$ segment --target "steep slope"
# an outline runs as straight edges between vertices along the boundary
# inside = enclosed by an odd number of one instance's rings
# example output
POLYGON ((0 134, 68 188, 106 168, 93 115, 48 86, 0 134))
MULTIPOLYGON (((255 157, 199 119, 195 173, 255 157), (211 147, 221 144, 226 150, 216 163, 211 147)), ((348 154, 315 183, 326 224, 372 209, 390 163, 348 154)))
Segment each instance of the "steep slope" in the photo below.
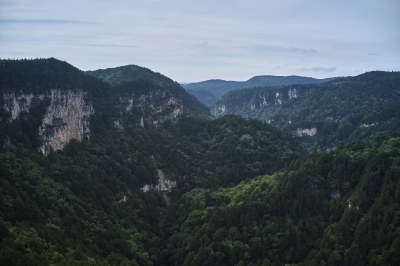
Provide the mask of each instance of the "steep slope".
MULTIPOLYGON (((178 97, 172 84, 141 78, 111 84, 86 74, 64 62, 51 60, 1 61, 0 134, 0 265, 251 265, 295 263, 309 265, 358 264, 399 265, 399 171, 400 141, 398 137, 388 139, 380 138, 368 143, 357 143, 334 152, 317 154, 292 162, 304 153, 291 135, 258 120, 229 115, 214 120, 190 115, 184 102, 178 97), (61 143, 55 136, 71 136, 56 152, 40 153, 38 147, 61 143), (77 137, 69 132, 82 133, 82 140, 77 137), (38 135, 41 131, 55 133, 38 135)), ((372 84, 376 77, 372 76, 363 83, 372 84)))
MULTIPOLYGON (((5 69, 19 78, 12 82, 5 83, 1 90, 0 153, 0 265, 46 265, 50 264, 69 265, 163 265, 167 259, 167 253, 163 245, 163 231, 159 229, 160 218, 166 210, 165 201, 172 204, 184 193, 195 187, 215 188, 222 186, 230 186, 263 173, 273 173, 300 156, 303 152, 290 135, 259 121, 232 115, 213 120, 188 115, 181 100, 172 94, 176 87, 144 79, 137 79, 112 85, 82 72, 64 62, 51 60, 4 61, 5 69), (40 75, 41 71, 47 71, 47 64, 53 66, 60 80, 40 75), (165 196, 147 188, 157 188, 158 183, 165 196), (61 77, 73 77, 70 84, 61 77), (44 145, 45 156, 37 150, 44 145), (61 88, 46 81, 64 84, 61 88), (38 73, 31 73, 29 69, 41 69, 38 73), (75 132, 83 134, 82 138, 76 137, 75 132)), ((11 80, 7 74, 3 80, 11 80)))
POLYGON ((286 264, 307 265, 398 265, 400 261, 399 243, 400 229, 400 167, 400 137, 388 139, 382 139, 367 143, 357 143, 334 152, 315 154, 307 158, 297 161, 288 168, 272 175, 258 177, 235 187, 215 190, 196 189, 183 195, 180 201, 170 208, 168 220, 171 230, 167 233, 170 264, 175 265, 282 265, 286 264))
POLYGON ((123 131, 113 128, 95 129, 90 141, 72 141, 61 150, 44 156, 13 141, 8 147, 0 147, 0 265, 54 264, 137 265, 164 265, 167 256, 162 237, 165 231, 158 228, 160 219, 166 209, 160 194, 152 191, 142 192, 146 184, 155 185, 161 172, 164 179, 176 181, 177 187, 170 194, 172 204, 181 194, 195 187, 215 187, 234 184, 260 173, 273 172, 299 156, 299 150, 289 137, 283 137, 280 131, 258 121, 231 116, 212 121, 196 118, 185 118, 176 125, 123 131))
POLYGON ((212 105, 218 100, 226 93, 230 91, 245 88, 249 88, 265 86, 277 86, 281 85, 302 84, 306 84, 321 83, 329 81, 335 78, 317 79, 308 77, 294 76, 277 76, 265 75, 263 76, 256 76, 246 81, 237 81, 213 80, 209 80, 196 83, 189 83, 182 86, 189 92, 194 95, 203 103, 208 106, 212 105))
POLYGON ((244 119, 238 116, 227 116, 214 120, 191 118, 181 119, 177 125, 167 128, 157 130, 157 134, 162 133, 163 137, 154 136, 154 144, 160 147, 157 152, 159 158, 157 160, 162 169, 170 169, 166 172, 168 176, 173 176, 178 182, 179 190, 184 191, 198 186, 209 187, 216 187, 236 184, 244 179, 248 179, 263 173, 272 173, 295 159, 300 157, 303 153, 300 147, 291 136, 271 126, 252 119, 244 119))
POLYGON ((208 110, 176 83, 170 82, 164 83, 157 80, 139 79, 119 83, 112 85, 85 73, 67 63, 53 59, 19 60, 0 60, 0 123, 1 131, 0 136, 2 143, 21 142, 30 147, 32 145, 41 150, 43 154, 62 149, 72 138, 80 141, 91 138, 93 126, 90 121, 96 120, 103 127, 116 127, 122 130, 127 127, 135 127, 156 126, 168 121, 176 122, 182 117, 193 114, 206 116, 208 110), (18 129, 20 129, 21 135, 11 134, 18 129))
POLYGON ((212 107, 212 112, 216 117, 226 114, 236 114, 246 117, 256 118, 291 132, 295 135, 300 136, 306 147, 310 150, 331 149, 343 143, 365 139, 380 134, 392 133, 400 128, 400 112, 398 107, 400 103, 400 72, 370 72, 356 77, 344 78, 321 84, 305 85, 296 85, 276 87, 264 87, 238 90, 227 93, 221 100, 212 107))
POLYGON ((44 154, 48 154, 50 150, 58 150, 63 148, 70 140, 75 139, 79 141, 90 138, 91 132, 89 123, 90 117, 94 112, 94 106, 100 106, 102 99, 96 96, 108 93, 110 89, 107 84, 75 68, 68 63, 51 58, 52 59, 22 60, 1 60, 0 79, 0 113, 1 141, 9 143, 14 141, 22 143, 28 147, 34 146, 40 149, 44 154))
POLYGON ((179 98, 186 107, 191 111, 200 115, 209 115, 209 110, 194 97, 186 92, 178 83, 167 77, 159 73, 154 72, 149 69, 134 65, 129 65, 113 68, 102 69, 93 71, 87 71, 86 73, 97 77, 101 79, 111 83, 118 87, 123 83, 129 82, 141 79, 146 80, 152 82, 154 86, 158 86, 166 88, 172 93, 174 97, 179 98))

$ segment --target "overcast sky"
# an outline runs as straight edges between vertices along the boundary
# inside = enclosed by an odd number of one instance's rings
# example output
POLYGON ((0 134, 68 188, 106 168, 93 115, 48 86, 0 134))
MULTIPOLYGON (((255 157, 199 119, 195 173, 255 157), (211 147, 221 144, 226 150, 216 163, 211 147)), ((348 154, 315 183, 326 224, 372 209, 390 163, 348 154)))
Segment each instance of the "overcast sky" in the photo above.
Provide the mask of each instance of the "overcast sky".
POLYGON ((181 82, 198 81, 216 78, 231 80, 246 80, 256 75, 300 75, 320 78, 325 77, 355 75, 373 70, 400 71, 400 0, 230 0, 87 0, 0 0, 0 58, 43 58, 54 57, 68 62, 82 70, 90 70, 134 64, 150 68, 181 82))

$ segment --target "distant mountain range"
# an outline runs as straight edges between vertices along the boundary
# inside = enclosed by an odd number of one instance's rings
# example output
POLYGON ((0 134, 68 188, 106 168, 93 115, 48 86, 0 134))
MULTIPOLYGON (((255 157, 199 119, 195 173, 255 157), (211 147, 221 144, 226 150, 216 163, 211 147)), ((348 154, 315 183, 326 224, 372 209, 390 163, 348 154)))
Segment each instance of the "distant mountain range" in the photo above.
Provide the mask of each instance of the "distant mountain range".
POLYGON ((264 75, 262 76, 256 76, 246 81, 228 81, 217 79, 209 80, 195 83, 191 83, 181 84, 188 92, 192 94, 201 102, 207 106, 211 106, 218 100, 226 93, 230 91, 245 88, 272 86, 288 85, 297 84, 310 84, 321 83, 336 79, 334 78, 317 79, 315 78, 298 76, 280 76, 264 75))
POLYGON ((285 86, 249 88, 231 91, 224 95, 212 108, 212 114, 217 117, 227 114, 234 114, 249 118, 256 118, 279 128, 290 131, 295 135, 300 136, 306 144, 307 148, 314 151, 334 148, 343 143, 360 140, 392 132, 400 128, 400 72, 382 72, 377 71, 366 73, 355 77, 341 78, 319 84, 302 84, 285 86))

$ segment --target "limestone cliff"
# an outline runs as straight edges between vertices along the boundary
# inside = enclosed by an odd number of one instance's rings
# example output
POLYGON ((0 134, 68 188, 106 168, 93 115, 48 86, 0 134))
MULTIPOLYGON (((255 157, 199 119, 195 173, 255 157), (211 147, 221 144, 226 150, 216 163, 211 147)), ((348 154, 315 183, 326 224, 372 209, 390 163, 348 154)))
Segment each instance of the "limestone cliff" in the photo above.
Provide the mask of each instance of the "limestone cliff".
POLYGON ((44 144, 39 148, 43 154, 48 154, 52 150, 56 151, 62 149, 70 140, 75 139, 79 141, 90 137, 89 116, 95 112, 91 104, 85 102, 85 93, 81 91, 61 90, 51 90, 49 97, 50 97, 50 104, 47 109, 42 121, 42 124, 39 129, 39 135, 44 139, 44 144))
POLYGON ((170 79, 152 71, 138 67, 129 68, 134 76, 125 77, 118 75, 124 73, 125 68, 117 69, 118 80, 113 83, 109 83, 87 74, 65 62, 53 59, 21 60, 2 60, 0 71, 0 142, 6 148, 23 139, 26 147, 38 149, 45 155, 52 151, 63 149, 65 145, 73 139, 80 141, 90 138, 94 131, 89 129, 133 130, 150 127, 157 127, 168 121, 176 122, 183 116, 187 114, 198 114, 209 115, 208 110, 178 84, 170 79), (91 121, 96 124, 89 125, 89 118, 93 115, 91 121))
POLYGON ((175 188, 177 185, 176 181, 167 178, 164 173, 161 169, 157 169, 157 173, 159 178, 158 184, 147 184, 143 186, 141 190, 144 192, 147 192, 153 190, 153 191, 166 192, 171 192, 173 188, 175 188))
POLYGON ((85 101, 85 93, 81 91, 64 90, 58 89, 54 89, 45 94, 21 93, 17 95, 13 92, 3 94, 4 104, 3 109, 12 115, 8 122, 18 119, 22 112, 28 112, 32 106, 45 100, 49 102, 45 112, 42 118, 42 123, 39 128, 39 135, 42 139, 43 143, 39 148, 42 153, 46 155, 52 150, 56 151, 62 149, 70 140, 75 139, 79 141, 90 137, 89 116, 94 113, 93 106, 85 101))
POLYGON ((119 110, 121 115, 120 119, 114 122, 114 126, 121 129, 128 124, 134 124, 134 126, 147 127, 157 126, 167 121, 176 122, 185 112, 183 102, 166 91, 161 89, 154 90, 140 93, 132 93, 129 95, 123 97, 119 97, 118 102, 119 110), (136 114, 136 120, 129 119, 129 120, 123 118, 130 113, 136 114))
MULTIPOLYGON (((22 90, 17 93, 12 91, 3 93, 3 108, 9 115, 8 124, 19 118, 22 112, 29 113, 32 107, 38 104, 45 104, 45 110, 41 119, 41 123, 38 129, 38 133, 42 140, 42 144, 38 149, 46 156, 51 150, 56 151, 64 148, 65 145, 73 139, 80 141, 90 138, 90 130, 89 119, 90 115, 94 114, 94 109, 87 93, 81 90, 59 89, 53 89, 42 94, 26 93, 22 90)), ((141 127, 155 127, 167 121, 171 121, 176 122, 186 111, 182 101, 167 91, 162 89, 155 89, 147 91, 133 92, 110 99, 113 107, 118 109, 120 114, 118 119, 114 121, 113 126, 123 130, 126 126, 141 127)))
POLYGON ((10 121, 14 120, 18 118, 21 112, 29 112, 30 106, 31 108, 32 100, 35 98, 43 99, 43 95, 36 96, 31 93, 32 94, 21 94, 17 96, 14 92, 10 92, 3 95, 4 97, 4 104, 3 108, 8 112, 11 113, 11 119, 10 121))

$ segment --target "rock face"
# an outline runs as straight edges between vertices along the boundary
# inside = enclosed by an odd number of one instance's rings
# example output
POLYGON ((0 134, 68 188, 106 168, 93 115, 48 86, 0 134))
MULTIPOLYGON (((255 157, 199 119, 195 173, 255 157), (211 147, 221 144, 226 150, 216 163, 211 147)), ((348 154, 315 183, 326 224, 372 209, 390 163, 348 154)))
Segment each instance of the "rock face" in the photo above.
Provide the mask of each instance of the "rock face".
POLYGON ((43 140, 43 144, 39 149, 45 156, 52 150, 54 151, 62 149, 67 143, 73 139, 80 141, 90 138, 89 116, 94 113, 93 106, 85 101, 85 93, 81 91, 64 90, 58 89, 54 89, 46 94, 24 94, 22 93, 17 96, 14 92, 7 93, 3 95, 4 99, 4 109, 11 114, 10 122, 19 118, 21 112, 29 112, 34 102, 38 103, 49 99, 49 104, 42 119, 42 123, 39 128, 39 135, 43 140))
POLYGON ((114 126, 123 129, 127 123, 135 122, 135 126, 148 127, 157 126, 167 121, 176 122, 181 116, 185 114, 185 109, 182 101, 173 96, 166 91, 162 90, 155 90, 144 93, 132 93, 128 96, 118 98, 119 111, 121 114, 121 119, 117 121, 114 121, 114 126), (138 118, 137 121, 123 121, 122 116, 127 113, 136 113, 138 118))
POLYGON ((292 101, 300 96, 311 93, 311 91, 307 89, 300 89, 295 86, 289 86, 285 87, 278 87, 252 88, 241 91, 228 93, 222 97, 222 99, 209 108, 213 116, 218 117, 227 114, 237 114, 241 115, 246 114, 245 117, 251 117, 253 113, 268 112, 269 109, 272 112, 287 103, 292 101))
MULTIPOLYGON (((14 92, 12 92, 4 94, 4 108, 7 112, 11 113, 11 121, 17 119, 19 116, 21 112, 28 112, 31 106, 32 102, 32 100, 36 97, 32 94, 23 94, 16 96, 14 92)), ((43 97, 41 94, 38 98, 43 99, 43 97)))
POLYGON ((170 192, 173 188, 177 186, 176 181, 166 178, 162 170, 161 169, 157 169, 157 171, 159 179, 158 184, 147 184, 144 186, 143 186, 141 190, 144 192, 150 191, 150 190, 162 192, 170 192))
POLYGON ((91 104, 84 102, 85 93, 81 91, 77 91, 77 92, 69 90, 65 91, 61 90, 51 90, 50 95, 50 104, 47 109, 42 121, 42 124, 39 129, 39 135, 43 137, 44 143, 40 148, 41 152, 46 155, 52 150, 56 151, 62 149, 70 140, 74 139, 81 141, 90 137, 89 116, 95 112, 91 104))
MULTIPOLYGON (((22 112, 30 112, 30 109, 38 104, 45 104, 45 111, 42 117, 38 132, 43 142, 39 149, 46 156, 51 151, 55 151, 63 149, 65 145, 73 139, 80 141, 90 138, 90 130, 89 119, 91 115, 95 113, 90 98, 87 93, 81 90, 61 89, 53 89, 42 94, 26 93, 21 92, 15 93, 12 91, 3 93, 3 109, 10 114, 8 121, 9 123, 19 118, 22 112)), ((167 91, 160 89, 155 89, 147 91, 135 92, 112 99, 112 104, 119 112, 119 119, 113 122, 113 126, 119 129, 124 130, 126 126, 141 127, 156 127, 167 121, 177 122, 180 117, 187 112, 181 100, 175 97, 167 91)))
POLYGON ((196 113, 205 115, 209 115, 209 110, 183 89, 179 84, 164 76, 147 69, 136 66, 129 66, 98 71, 90 74, 97 76, 101 76, 112 83, 105 82, 82 71, 62 61, 52 59, 22 60, 1 60, 0 75, 0 145, 7 147, 11 146, 14 140, 24 136, 25 145, 39 150, 46 155, 51 151, 63 149, 65 145, 73 139, 79 141, 89 139, 95 128, 105 128, 112 130, 130 131, 142 128, 157 127, 164 123, 169 122, 175 123, 183 116, 196 113), (89 125, 89 121, 97 121, 96 125, 89 125))
POLYGON ((299 137, 307 135, 308 136, 313 136, 317 134, 317 128, 297 128, 296 130, 292 132, 293 134, 294 135, 299 136, 299 137))

